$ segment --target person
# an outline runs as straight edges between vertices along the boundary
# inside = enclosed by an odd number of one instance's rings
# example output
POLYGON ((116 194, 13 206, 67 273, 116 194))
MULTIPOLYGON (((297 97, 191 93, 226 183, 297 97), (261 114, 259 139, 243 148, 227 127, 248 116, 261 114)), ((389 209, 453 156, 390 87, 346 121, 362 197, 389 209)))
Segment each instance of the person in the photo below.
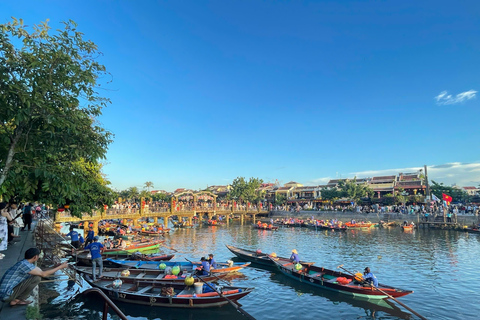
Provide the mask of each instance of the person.
POLYGON ((32 216, 32 208, 31 203, 29 203, 24 207, 23 216, 24 225, 23 227, 21 230, 21 231, 25 231, 25 227, 28 226, 28 231, 30 231, 33 217, 32 216))
POLYGON ((86 250, 90 250, 92 263, 92 270, 93 280, 95 283, 96 279, 96 266, 98 262, 99 268, 99 279, 102 278, 103 265, 102 254, 104 247, 101 243, 98 242, 99 238, 98 236, 95 236, 92 243, 88 244, 85 248, 86 250))
POLYGON ((104 240, 103 246, 104 244, 105 249, 111 249, 112 245, 110 240, 107 236, 104 240))
POLYGON ((209 259, 207 260, 212 268, 215 269, 217 269, 217 265, 215 259, 214 260, 214 256, 211 252, 209 255, 209 259))
POLYGON ((69 231, 70 231, 69 233, 64 236, 66 236, 71 238, 71 245, 76 249, 78 249, 80 247, 79 234, 77 231, 75 231, 73 226, 70 226, 69 231))
POLYGON ((8 212, 7 204, 6 202, 2 202, 1 204, 0 202, 0 251, 2 251, 7 250, 8 240, 10 234, 9 229, 9 224, 12 220, 9 213, 8 212))
POLYGON ((10 214, 11 218, 15 221, 13 223, 14 235, 19 236, 19 232, 21 227, 23 227, 23 221, 21 218, 21 212, 18 208, 16 203, 12 203, 10 206, 10 214))
POLYGON ((292 252, 292 254, 290 258, 290 261, 292 261, 292 263, 298 264, 300 262, 297 250, 295 249, 293 249, 292 252))
POLYGON ((210 271, 210 266, 209 262, 204 258, 206 257, 201 257, 201 264, 200 271, 200 275, 209 275, 210 271))
POLYGON ((369 267, 366 267, 364 270, 364 274, 363 278, 364 282, 364 286, 372 286, 377 287, 378 285, 378 281, 375 275, 371 272, 369 267))
POLYGON ((91 243, 93 242, 95 236, 94 234, 93 227, 89 227, 89 230, 85 239, 85 244, 86 246, 91 243))
POLYGON ((38 248, 30 248, 25 252, 24 259, 18 262, 8 269, 0 281, 0 299, 12 306, 23 305, 27 305, 32 302, 26 300, 29 296, 35 287, 39 284, 42 277, 47 277, 53 274, 57 271, 68 267, 68 263, 66 262, 54 268, 44 271, 33 264, 39 259, 40 251, 38 248))

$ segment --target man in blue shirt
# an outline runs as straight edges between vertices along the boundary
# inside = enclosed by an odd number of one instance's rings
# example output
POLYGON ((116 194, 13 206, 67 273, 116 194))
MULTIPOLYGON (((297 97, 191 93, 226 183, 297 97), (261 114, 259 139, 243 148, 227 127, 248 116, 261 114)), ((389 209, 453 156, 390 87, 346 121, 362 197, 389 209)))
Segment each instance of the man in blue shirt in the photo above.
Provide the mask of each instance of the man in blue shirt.
POLYGON ((206 257, 201 257, 201 275, 209 275, 210 271, 210 266, 209 262, 204 258, 206 257))
POLYGON ((211 252, 209 255, 209 259, 207 260, 212 268, 215 269, 217 269, 217 265, 215 259, 214 260, 214 256, 211 252))
POLYGON ((66 236, 71 238, 71 245, 76 249, 78 249, 80 246, 79 237, 79 233, 76 231, 75 231, 73 226, 72 225, 69 229, 70 232, 69 233, 64 236, 66 236))
POLYGON ((55 268, 44 271, 34 265, 35 262, 39 259, 40 251, 36 248, 30 248, 24 254, 25 259, 18 262, 7 270, 0 281, 0 300, 7 302, 12 306, 28 305, 32 301, 25 301, 29 296, 35 287, 39 284, 42 277, 48 277, 57 271, 68 267, 68 263, 66 262, 60 265, 55 268))
POLYGON ((372 273, 371 272, 369 267, 366 267, 364 271, 364 275, 363 278, 364 282, 364 286, 371 286, 378 287, 378 281, 375 275, 372 273))
POLYGON ((292 256, 291 254, 290 261, 291 261, 296 264, 298 264, 300 261, 298 254, 298 253, 295 248, 294 250, 293 248, 292 252, 292 256))
POLYGON ((104 246, 100 243, 98 241, 98 236, 94 236, 94 242, 89 244, 84 248, 90 250, 93 268, 92 269, 92 276, 94 283, 96 280, 96 265, 98 262, 99 268, 99 279, 102 278, 103 265, 102 254, 104 246))
POLYGON ((86 237, 85 240, 85 244, 86 246, 91 243, 93 242, 95 234, 94 236, 94 234, 93 227, 90 227, 86 237))

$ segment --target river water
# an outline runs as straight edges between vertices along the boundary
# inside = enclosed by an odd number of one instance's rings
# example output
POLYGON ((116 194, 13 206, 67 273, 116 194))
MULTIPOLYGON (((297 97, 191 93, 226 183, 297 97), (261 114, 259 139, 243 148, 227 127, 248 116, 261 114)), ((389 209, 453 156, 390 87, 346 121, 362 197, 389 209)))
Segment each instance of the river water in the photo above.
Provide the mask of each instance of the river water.
MULTIPOLYGON (((166 245, 177 250, 174 260, 182 261, 186 258, 198 260, 209 253, 214 253, 217 261, 225 261, 235 257, 224 245, 229 244, 251 250, 261 249, 265 253, 275 252, 280 256, 289 256, 292 249, 296 248, 303 261, 316 261, 316 265, 335 270, 340 264, 351 271, 361 271, 368 265, 381 283, 415 291, 399 300, 427 319, 478 319, 480 315, 480 281, 478 277, 480 266, 480 234, 471 234, 453 230, 421 229, 406 233, 400 227, 384 228, 371 228, 364 230, 348 230, 344 232, 318 231, 307 228, 281 228, 276 232, 257 230, 247 223, 233 222, 230 226, 200 227, 193 229, 176 229, 166 236, 166 245)), ((405 309, 392 301, 377 303, 356 299, 297 282, 284 276, 274 269, 268 270, 249 266, 230 280, 234 285, 257 288, 240 301, 243 309, 258 319, 419 319, 405 309)), ((101 319, 102 304, 96 296, 75 296, 66 290, 65 281, 48 285, 62 294, 43 306, 41 311, 45 318, 72 319, 101 319)), ((229 305, 214 309, 198 310, 187 310, 140 306, 131 304, 117 303, 129 319, 230 319, 247 319, 229 305)), ((116 315, 110 314, 108 319, 117 319, 116 315)), ((75 291, 89 286, 85 283, 83 288, 75 287, 75 291)))

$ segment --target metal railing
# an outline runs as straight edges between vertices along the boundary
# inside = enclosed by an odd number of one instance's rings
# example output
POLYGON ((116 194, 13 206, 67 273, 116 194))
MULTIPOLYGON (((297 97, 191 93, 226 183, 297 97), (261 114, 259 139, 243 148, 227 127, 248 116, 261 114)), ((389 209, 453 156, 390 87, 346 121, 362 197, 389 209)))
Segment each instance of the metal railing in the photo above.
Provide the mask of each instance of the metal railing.
POLYGON ((104 302, 104 304, 102 320, 107 320, 108 312, 108 308, 110 307, 117 315, 120 319, 124 320, 128 320, 124 313, 117 307, 113 301, 109 299, 110 298, 103 293, 100 289, 96 288, 92 288, 87 290, 86 290, 82 293, 84 294, 95 293, 99 295, 103 298, 104 302))

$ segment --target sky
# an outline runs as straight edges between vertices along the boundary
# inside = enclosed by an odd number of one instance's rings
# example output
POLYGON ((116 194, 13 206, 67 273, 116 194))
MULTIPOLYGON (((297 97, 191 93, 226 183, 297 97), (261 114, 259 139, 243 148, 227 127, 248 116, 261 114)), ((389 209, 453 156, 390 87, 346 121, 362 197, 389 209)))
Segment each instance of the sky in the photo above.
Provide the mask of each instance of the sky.
POLYGON ((237 177, 257 177, 269 182, 286 183, 293 180, 306 185, 322 184, 332 178, 368 177, 417 170, 427 165, 430 180, 463 186, 480 185, 479 119, 480 23, 480 1, 364 1, 262 1, 258 0, 180 1, 18 1, 0 2, 0 23, 9 22, 12 16, 23 19, 28 26, 49 19, 53 30, 60 28, 60 21, 74 20, 85 37, 96 43, 103 54, 99 59, 111 74, 111 81, 101 94, 112 101, 98 121, 116 136, 108 151, 104 171, 114 188, 120 190, 133 186, 143 188, 145 181, 153 181, 155 189, 172 191, 178 188, 197 189, 230 183, 237 177))

